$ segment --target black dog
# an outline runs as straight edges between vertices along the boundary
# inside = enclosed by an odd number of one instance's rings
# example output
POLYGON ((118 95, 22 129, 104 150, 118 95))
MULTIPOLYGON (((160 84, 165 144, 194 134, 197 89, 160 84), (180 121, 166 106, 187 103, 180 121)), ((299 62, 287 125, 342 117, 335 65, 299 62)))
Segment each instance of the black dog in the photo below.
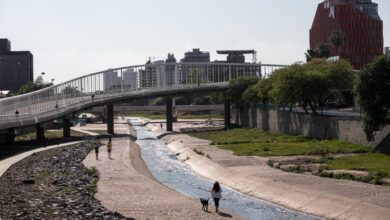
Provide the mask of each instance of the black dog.
POLYGON ((202 205, 202 210, 206 211, 207 213, 208 209, 208 203, 209 199, 201 198, 200 197, 200 201, 202 205))

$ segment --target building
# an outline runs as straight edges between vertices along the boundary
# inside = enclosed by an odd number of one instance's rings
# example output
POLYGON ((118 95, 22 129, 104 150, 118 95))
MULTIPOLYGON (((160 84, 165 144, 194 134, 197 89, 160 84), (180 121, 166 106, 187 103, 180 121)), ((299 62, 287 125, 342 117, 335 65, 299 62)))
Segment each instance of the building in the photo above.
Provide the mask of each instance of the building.
POLYGON ((229 63, 245 63, 245 54, 252 54, 255 59, 256 55, 256 51, 254 50, 218 50, 217 52, 218 54, 222 54, 227 55, 227 59, 226 62, 229 63))
POLYGON ((210 62, 210 53, 208 52, 200 51, 200 49, 198 48, 194 49, 193 50, 193 51, 186 52, 183 59, 181 59, 182 64, 183 63, 191 62, 202 62, 206 63, 210 62))
POLYGON ((320 43, 328 43, 333 31, 338 30, 343 31, 346 37, 346 40, 340 48, 336 48, 332 47, 330 55, 335 57, 338 56, 342 59, 348 59, 356 69, 360 69, 377 57, 383 54, 384 39, 383 38, 383 22, 378 13, 378 5, 370 0, 326 0, 319 4, 316 13, 310 32, 310 48, 317 48, 320 43))
POLYGON ((146 64, 145 68, 140 70, 138 75, 140 87, 143 88, 154 88, 163 86, 167 83, 166 76, 166 67, 165 62, 164 60, 160 60, 154 61, 149 60, 146 64))
POLYGON ((167 59, 165 61, 166 65, 165 72, 166 75, 165 76, 166 81, 165 84, 166 86, 170 86, 175 84, 176 76, 177 76, 176 65, 177 62, 175 57, 174 54, 170 54, 169 52, 167 59))
POLYGON ((11 42, 7 39, 0 39, 0 91, 10 91, 14 92, 18 91, 21 86, 33 80, 33 56, 30 51, 11 51, 11 42))
POLYGON ((390 47, 386 47, 385 50, 385 54, 388 56, 390 56, 390 47))
POLYGON ((113 91, 117 91, 122 89, 125 90, 134 90, 138 88, 137 76, 137 72, 133 70, 135 69, 130 68, 122 72, 122 75, 114 70, 105 72, 104 77, 103 75, 104 81, 104 88, 103 86, 104 91, 108 92, 113 91))

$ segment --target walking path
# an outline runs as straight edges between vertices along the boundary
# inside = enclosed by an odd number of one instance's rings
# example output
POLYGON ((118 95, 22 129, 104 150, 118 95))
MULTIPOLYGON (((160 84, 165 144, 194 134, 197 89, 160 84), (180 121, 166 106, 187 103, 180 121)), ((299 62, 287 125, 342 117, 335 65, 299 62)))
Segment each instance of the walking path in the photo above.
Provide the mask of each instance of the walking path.
MULTIPOLYGON (((91 152, 84 161, 84 165, 88 167, 96 167, 100 173, 100 177, 98 183, 98 193, 94 196, 101 201, 103 206, 111 211, 117 212, 127 217, 133 217, 137 219, 226 219, 226 217, 217 214, 213 212, 209 213, 202 211, 200 202, 196 199, 192 199, 164 186, 155 180, 148 170, 141 156, 140 150, 138 146, 127 138, 114 138, 113 143, 112 160, 108 159, 106 147, 102 146, 99 153, 99 162, 95 158, 95 153, 91 152)), ((115 124, 115 130, 117 134, 125 134, 128 132, 126 124, 115 124)), ((239 216, 234 216, 228 219, 239 219, 239 216)), ((213 207, 209 207, 211 211, 213 207)))
MULTIPOLYGON (((200 139, 180 133, 170 133, 162 132, 158 124, 149 124, 148 126, 158 135, 163 136, 162 140, 166 141, 171 150, 180 154, 179 158, 185 160, 188 165, 197 173, 207 178, 219 181, 226 185, 245 193, 295 210, 304 212, 329 219, 389 219, 390 213, 390 187, 384 186, 380 186, 345 180, 339 180, 308 175, 283 172, 267 165, 267 158, 250 156, 246 157, 233 155, 231 151, 223 150, 210 145, 210 141, 200 139), (211 160, 204 156, 195 153, 192 149, 196 149, 211 157, 211 160)), ((174 130, 178 131, 182 127, 192 126, 184 123, 175 123, 174 130)))

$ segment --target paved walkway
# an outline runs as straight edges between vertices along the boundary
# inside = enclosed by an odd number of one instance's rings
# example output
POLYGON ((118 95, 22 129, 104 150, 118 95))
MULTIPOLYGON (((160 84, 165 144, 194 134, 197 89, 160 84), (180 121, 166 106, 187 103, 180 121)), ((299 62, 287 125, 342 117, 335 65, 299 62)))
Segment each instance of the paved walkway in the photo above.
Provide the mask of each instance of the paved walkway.
MULTIPOLYGON (((211 146, 209 141, 191 137, 185 134, 177 133, 164 136, 163 140, 167 142, 169 147, 177 153, 181 153, 179 157, 191 158, 186 161, 195 171, 207 178, 216 179, 224 184, 250 195, 300 211, 331 219, 389 219, 390 213, 390 187, 386 186, 380 186, 358 182, 345 180, 339 180, 308 175, 283 172, 277 169, 269 167, 267 164, 268 159, 254 156, 236 156, 230 151, 220 149, 215 146, 211 146), (201 151, 210 156, 212 160, 194 153, 193 148, 201 151)), ((156 125, 150 124, 148 125, 157 135, 165 133, 156 125)), ((178 131, 181 127, 191 126, 190 124, 180 123, 175 123, 174 130, 178 131)))
MULTIPOLYGON (((96 161, 94 152, 91 152, 84 161, 85 166, 90 167, 96 167, 100 173, 100 178, 98 182, 98 193, 94 196, 101 201, 102 205, 111 211, 115 211, 125 216, 140 219, 227 219, 215 213, 207 213, 201 210, 201 203, 196 199, 191 199, 164 186, 155 180, 146 167, 140 155, 139 147, 127 138, 114 138, 113 143, 112 160, 108 159, 106 148, 105 146, 101 146, 99 156, 100 160, 96 161)), ((115 129, 116 133, 127 133, 127 126, 115 124, 115 129)), ((237 219, 240 217, 234 216, 228 219, 237 219)), ((209 207, 211 211, 214 207, 209 207)))

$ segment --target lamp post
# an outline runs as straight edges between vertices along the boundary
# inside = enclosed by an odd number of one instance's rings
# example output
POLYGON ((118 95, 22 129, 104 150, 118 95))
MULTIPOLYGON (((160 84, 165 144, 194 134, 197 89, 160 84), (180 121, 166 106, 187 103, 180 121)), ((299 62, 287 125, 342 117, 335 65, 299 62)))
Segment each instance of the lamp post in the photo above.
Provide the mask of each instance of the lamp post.
MULTIPOLYGON (((3 96, 3 80, 0 80, 1 82, 0 87, 1 92, 2 90, 1 95, 1 99, 3 96)), ((4 57, 0 57, 0 63, 4 61, 5 60, 7 59, 4 57)))
POLYGON ((14 69, 15 79, 15 84, 17 84, 17 65, 18 67, 21 63, 19 61, 15 61, 14 69))

